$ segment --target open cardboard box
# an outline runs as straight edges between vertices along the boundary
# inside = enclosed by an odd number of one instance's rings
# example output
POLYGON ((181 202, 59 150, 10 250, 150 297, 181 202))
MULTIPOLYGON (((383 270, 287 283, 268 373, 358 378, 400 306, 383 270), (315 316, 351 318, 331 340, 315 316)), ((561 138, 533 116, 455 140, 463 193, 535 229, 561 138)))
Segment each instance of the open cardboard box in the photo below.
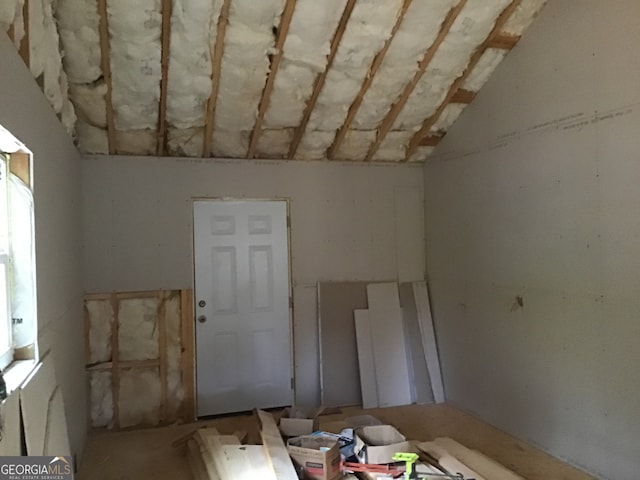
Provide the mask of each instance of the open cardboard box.
POLYGON ((334 480, 342 477, 340 465, 340 454, 338 442, 334 439, 311 436, 302 436, 289 439, 287 446, 288 451, 294 462, 303 468, 305 473, 305 478, 310 478, 314 480, 334 480))
POLYGON ((318 417, 323 412, 323 407, 299 407, 293 406, 285 409, 282 414, 279 421, 279 427, 282 434, 287 437, 294 437, 311 434, 318 429, 319 424, 318 417))
POLYGON ((391 425, 364 426, 355 430, 355 446, 354 451, 360 463, 385 464, 394 462, 393 457, 396 453, 403 452, 407 452, 411 450, 411 445, 401 433, 391 425))

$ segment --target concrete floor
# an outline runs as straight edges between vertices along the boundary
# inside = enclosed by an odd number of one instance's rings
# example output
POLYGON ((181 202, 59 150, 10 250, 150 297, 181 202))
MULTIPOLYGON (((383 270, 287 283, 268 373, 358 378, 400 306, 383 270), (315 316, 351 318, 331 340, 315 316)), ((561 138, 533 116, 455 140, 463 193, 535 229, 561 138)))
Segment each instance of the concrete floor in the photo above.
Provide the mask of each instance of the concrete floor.
MULTIPOLYGON (((491 457, 528 480, 593 480, 594 478, 507 434, 449 405, 413 405, 411 406, 365 410, 355 407, 342 408, 342 413, 320 417, 322 423, 362 414, 369 414, 395 426, 410 440, 426 441, 441 436, 448 436, 491 457)), ((122 432, 94 432, 90 435, 78 476, 79 480, 193 480, 184 447, 175 448, 171 445, 174 440, 195 429, 198 424, 188 424, 151 429, 122 432)), ((248 443, 258 443, 257 423, 252 415, 235 415, 198 423, 213 425, 223 434, 245 429, 249 434, 248 443)))

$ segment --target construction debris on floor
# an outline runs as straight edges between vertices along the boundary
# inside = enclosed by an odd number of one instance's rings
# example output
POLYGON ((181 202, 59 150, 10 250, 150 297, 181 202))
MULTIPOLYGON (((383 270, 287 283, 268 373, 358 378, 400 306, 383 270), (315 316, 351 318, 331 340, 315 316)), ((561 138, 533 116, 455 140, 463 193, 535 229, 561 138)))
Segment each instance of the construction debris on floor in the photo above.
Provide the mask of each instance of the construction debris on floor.
POLYGON ((187 449, 190 464, 195 480, 291 480, 388 479, 519 480, 524 479, 489 457, 450 438, 437 438, 433 441, 423 442, 408 439, 392 425, 387 425, 369 414, 323 424, 322 430, 317 429, 319 411, 312 412, 312 418, 304 418, 304 409, 286 411, 277 416, 263 410, 255 410, 254 415, 259 427, 260 444, 253 445, 245 444, 246 432, 235 432, 231 435, 223 434, 213 427, 202 427, 174 440, 174 446, 187 449), (301 433, 296 437, 287 436, 283 431, 301 433))

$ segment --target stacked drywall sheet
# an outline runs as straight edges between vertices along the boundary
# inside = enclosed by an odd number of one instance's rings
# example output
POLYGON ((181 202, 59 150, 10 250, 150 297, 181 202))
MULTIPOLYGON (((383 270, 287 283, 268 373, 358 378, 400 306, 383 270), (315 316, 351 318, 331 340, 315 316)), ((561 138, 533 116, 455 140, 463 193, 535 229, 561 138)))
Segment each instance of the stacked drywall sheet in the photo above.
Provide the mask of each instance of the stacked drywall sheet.
POLYGON ((428 307, 428 298, 422 298, 426 293, 426 284, 422 282, 402 284, 399 289, 396 283, 368 284, 367 289, 369 309, 354 311, 362 399, 364 408, 371 408, 419 403, 444 402, 444 396, 434 332, 428 307))
POLYGON ((90 382, 91 422, 93 427, 127 427, 141 425, 156 425, 173 421, 186 415, 185 387, 183 383, 183 351, 193 353, 188 347, 188 339, 182 339, 182 314, 181 291, 163 292, 142 292, 131 294, 88 295, 85 301, 87 344, 87 368, 90 382))
POLYGON ((361 404, 360 383, 356 345, 356 334, 354 322, 354 310, 367 308, 367 300, 366 289, 368 282, 319 282, 318 287, 318 316, 320 347, 321 401, 324 406, 331 407, 357 405, 361 404))

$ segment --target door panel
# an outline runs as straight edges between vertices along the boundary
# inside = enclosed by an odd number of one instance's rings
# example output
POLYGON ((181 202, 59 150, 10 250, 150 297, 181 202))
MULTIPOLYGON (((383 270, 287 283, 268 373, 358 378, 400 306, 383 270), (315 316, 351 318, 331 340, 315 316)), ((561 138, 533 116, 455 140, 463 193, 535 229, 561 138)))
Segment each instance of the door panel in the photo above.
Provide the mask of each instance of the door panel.
POLYGON ((198 416, 289 405, 292 399, 291 378, 292 371, 290 337, 288 242, 286 219, 286 202, 280 201, 194 201, 195 299, 196 317, 206 321, 196 323, 197 380, 198 416))

